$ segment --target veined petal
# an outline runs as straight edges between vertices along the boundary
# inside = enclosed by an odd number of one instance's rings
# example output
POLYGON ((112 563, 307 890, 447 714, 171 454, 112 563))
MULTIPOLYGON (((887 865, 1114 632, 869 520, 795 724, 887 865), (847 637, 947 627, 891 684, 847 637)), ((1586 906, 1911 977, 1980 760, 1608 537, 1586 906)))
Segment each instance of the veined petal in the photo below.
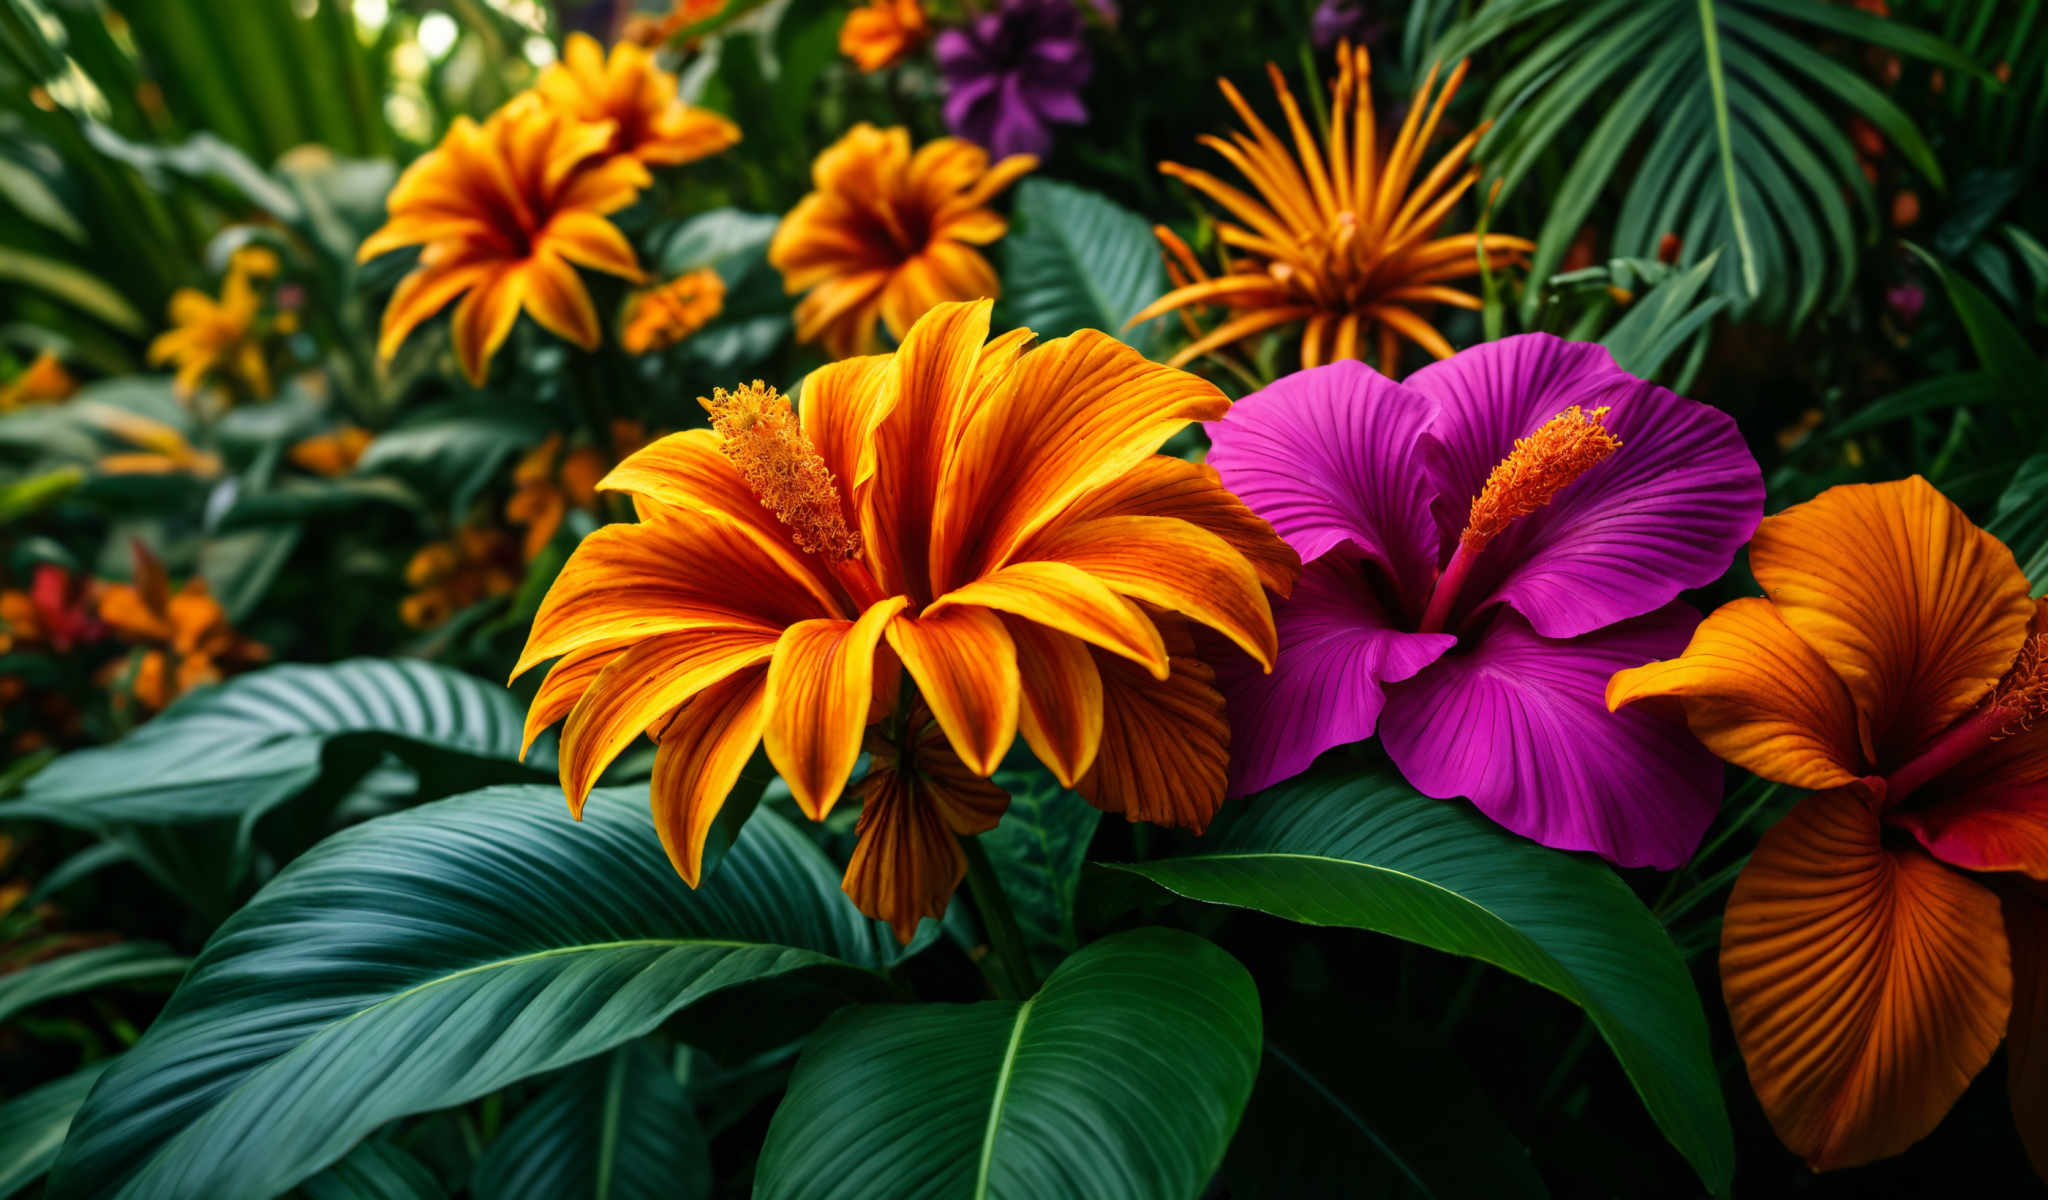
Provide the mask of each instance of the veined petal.
POLYGON ((1074 637, 1017 617, 1004 617, 1004 625, 1015 645, 1020 676, 1019 727, 1032 751, 1063 786, 1071 788, 1094 764, 1104 728, 1103 680, 1086 643, 1074 637))
POLYGON ((587 350, 594 349, 601 339, 597 316, 588 291, 572 266, 561 255, 539 250, 524 267, 526 282, 526 308, 536 321, 551 332, 587 350))
POLYGON ((665 850, 681 877, 693 888, 700 884, 705 840, 726 799, 759 742, 765 725, 765 669, 743 669, 687 701, 660 732, 650 791, 654 821, 665 850))
POLYGON ((1226 487, 1276 530, 1306 563, 1350 542, 1381 566, 1401 593, 1401 602, 1419 616, 1438 566, 1439 536, 1431 511, 1432 491, 1417 478, 1421 439, 1435 412, 1431 401, 1353 360, 1292 374, 1238 402, 1224 419, 1207 427, 1213 444, 1208 459, 1226 487))
POLYGON ((1016 650, 999 616, 985 609, 956 605, 915 617, 899 617, 888 625, 887 637, 962 762, 982 777, 993 773, 1014 740, 1019 719, 1021 683, 1016 650))
POLYGON ((1573 639, 1543 639, 1513 610, 1502 611, 1476 644, 1447 655, 1409 681, 1389 687, 1379 726, 1380 742, 1411 785, 1434 798, 1466 797, 1503 827, 1554 848, 1591 851, 1622 865, 1672 869, 1688 859, 1720 806, 1723 767, 1677 717, 1636 708, 1609 715, 1603 698, 1607 681, 1618 669, 1678 653, 1699 617, 1676 601, 1658 612, 1573 639))
POLYGON ((874 430, 896 401, 889 355, 873 355, 840 360, 814 371, 803 381, 799 414, 800 427, 833 475, 845 501, 850 525, 856 525, 862 499, 875 474, 874 430))
POLYGON ((542 233, 540 239, 550 252, 582 266, 631 280, 640 279, 641 271, 631 245, 614 224, 596 213, 583 208, 557 213, 542 233))
POLYGON ((1886 814, 1886 822, 1909 831, 1932 856, 1950 865, 1978 872, 2019 872, 2037 880, 2048 880, 2048 781, 2019 786, 1984 785, 1943 798, 1926 808, 1902 808, 1886 814))
MULTIPOLYGON (((987 300, 968 303, 938 305, 916 322, 893 357, 894 402, 876 423, 874 438, 875 474, 861 517, 861 529, 883 590, 930 596, 927 557, 940 489, 942 451, 950 438, 954 407, 966 389, 987 336, 991 306, 987 300)), ((947 473, 947 496, 961 484, 947 473)))
POLYGON ((1141 608, 1083 569, 1064 562, 1034 561, 1011 564, 943 595, 926 612, 932 615, 958 605, 982 607, 1013 615, 1067 634, 1146 666, 1158 678, 1165 678, 1168 657, 1156 627, 1141 608))
POLYGON ((1818 1171, 1861 1164, 1901 1152, 1931 1131, 1989 1059, 2006 1027, 2013 983, 1999 902, 1991 892, 1914 849, 1889 849, 1882 843, 1879 815, 1854 787, 1810 795, 1765 835, 1735 884, 1722 926, 1721 975, 1730 1018, 1755 1091, 1781 1140, 1818 1171))
POLYGON ((1892 769, 1977 704, 2010 666, 2028 633, 2034 610, 2027 583, 2009 551, 1925 480, 1917 476, 1894 483, 1839 486, 1763 521, 1749 550, 1752 571, 1784 619, 1841 677, 1855 702, 1866 753, 1879 767, 1892 769))
POLYGON ((602 670, 570 713, 563 730, 560 757, 562 782, 573 810, 578 812, 600 773, 631 740, 663 723, 678 706, 709 686, 747 667, 767 661, 778 645, 774 633, 755 630, 712 629, 668 634, 643 640, 626 649, 602 670))
POLYGON ((2038 888, 2017 887, 2006 891, 2002 906, 2013 971, 2012 1004, 2007 1029, 2008 1091, 2015 1124, 2037 1174, 2048 1179, 2048 895, 2038 888))
MULTIPOLYGON (((523 729, 520 757, 524 760, 532 745, 544 729, 567 716, 598 676, 623 651, 617 646, 601 645, 596 647, 563 656, 548 672, 529 706, 523 729)), ((572 812, 580 818, 581 802, 572 805, 572 812)))
POLYGON ((465 375, 473 386, 481 388, 487 374, 489 360, 509 335, 525 298, 527 282, 524 271, 504 270, 481 282, 466 294, 455 310, 452 327, 455 350, 465 375))
POLYGON ((856 786, 862 802, 856 844, 843 879, 843 889, 863 913, 889 923, 900 941, 908 944, 923 917, 941 918, 966 871, 966 860, 957 838, 987 831, 998 823, 1009 802, 1007 794, 959 762, 935 731, 927 730, 920 734, 910 762, 881 764, 856 786))
POLYGON ((1225 798, 1231 731, 1222 694, 1215 689, 1213 669, 1193 654, 1193 642, 1182 621, 1168 622, 1169 646, 1174 651, 1167 679, 1159 682, 1128 661, 1094 652, 1103 694, 1101 743, 1092 766, 1074 787, 1091 804, 1129 819, 1203 832, 1225 798))
POLYGON ((1301 559, 1267 522, 1224 488, 1215 467, 1157 454, 1125 474, 1079 500, 1060 518, 1062 523, 1116 515, 1175 517, 1216 534, 1251 562, 1263 586, 1282 596, 1288 595, 1301 568, 1301 559))
POLYGON ((1700 622, 1682 656, 1621 671, 1607 683, 1606 700, 1611 712, 1652 697, 1676 697, 1695 736, 1722 758, 1765 778, 1809 791, 1845 786, 1860 778, 1862 761, 1855 712, 1846 687, 1821 658, 1782 621, 1768 599, 1742 597, 1723 606, 1700 622))
POLYGON ((892 619, 906 607, 906 598, 896 596, 870 606, 858 620, 828 619, 807 620, 790 625, 776 644, 766 683, 767 722, 763 739, 771 760, 788 785, 798 806, 814 820, 822 820, 839 797, 857 758, 871 705, 876 646, 892 619))
POLYGON ((500 269, 495 263, 467 262, 442 265, 422 265, 406 275, 395 289, 383 316, 378 345, 378 356, 389 359, 420 324, 437 313, 456 297, 490 279, 500 269))
POLYGON ((1457 644, 1454 635, 1403 632, 1385 613, 1367 585, 1365 564, 1347 553, 1326 555, 1305 567, 1291 599, 1274 607, 1278 652, 1272 672, 1263 672, 1247 659, 1219 659, 1222 690, 1227 698, 1232 737, 1230 794, 1246 795, 1302 773, 1324 751, 1372 737, 1385 704, 1385 685, 1413 678, 1457 644))

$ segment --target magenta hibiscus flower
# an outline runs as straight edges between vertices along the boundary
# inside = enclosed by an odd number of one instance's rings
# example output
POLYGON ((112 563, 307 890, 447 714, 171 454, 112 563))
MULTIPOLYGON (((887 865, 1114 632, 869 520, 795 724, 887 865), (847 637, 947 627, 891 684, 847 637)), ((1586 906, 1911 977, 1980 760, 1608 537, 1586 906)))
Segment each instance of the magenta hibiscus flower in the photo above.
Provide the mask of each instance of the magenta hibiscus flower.
POLYGON ((1275 608, 1281 652, 1274 672, 1223 671, 1233 729, 1232 793, 1246 794, 1300 773, 1324 750, 1374 736, 1413 786, 1436 798, 1467 797, 1503 827, 1552 847, 1596 852, 1622 865, 1674 867, 1688 858, 1719 804, 1722 767, 1670 713, 1606 711, 1605 684, 1615 671, 1682 652, 1700 615, 1675 597, 1720 577, 1759 523, 1764 496, 1760 471, 1729 416, 1625 373, 1601 347, 1535 333, 1476 346, 1396 383, 1351 360, 1293 374, 1246 398, 1212 426, 1210 459, 1227 486, 1274 526, 1307 564, 1291 599, 1275 608))

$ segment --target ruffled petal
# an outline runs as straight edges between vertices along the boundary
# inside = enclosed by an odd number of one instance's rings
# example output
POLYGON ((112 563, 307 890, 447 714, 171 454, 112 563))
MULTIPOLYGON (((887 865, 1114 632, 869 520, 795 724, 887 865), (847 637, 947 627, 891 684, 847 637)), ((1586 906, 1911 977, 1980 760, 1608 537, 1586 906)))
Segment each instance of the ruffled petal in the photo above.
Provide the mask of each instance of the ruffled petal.
POLYGON ((1991 892, 1916 850, 1886 848, 1877 814, 1860 787, 1810 795, 1767 832, 1736 882, 1722 926, 1721 975, 1730 1018, 1755 1091, 1781 1140, 1818 1171, 1857 1165, 1902 1152, 1933 1129, 1989 1059, 2005 1030, 2013 984, 1999 902, 1991 892))
POLYGON ((975 607, 953 606, 914 618, 899 617, 888 625, 887 638, 961 760, 980 776, 992 774, 1015 739, 1019 718, 1021 684, 1016 649, 998 614, 975 607))
POLYGON ((1016 617, 1004 617, 1004 624, 1015 645, 1020 677, 1019 727, 1032 751, 1063 786, 1071 788, 1093 766, 1101 741, 1104 723, 1104 685, 1087 644, 1074 637, 1016 617))
POLYGON ((1364 563, 1347 555, 1331 553, 1305 567, 1291 599, 1274 607, 1279 651, 1270 675, 1243 658, 1219 660, 1232 731, 1230 794, 1246 795, 1302 773, 1324 751, 1372 737, 1385 703, 1384 685, 1410 679, 1457 644, 1453 635, 1404 632, 1390 620, 1366 584, 1364 563))
POLYGON ((1624 866, 1676 867, 1688 859, 1720 805, 1723 767, 1675 715, 1632 709, 1610 715, 1605 704, 1605 683, 1617 670, 1678 653, 1699 618, 1692 609, 1676 602, 1654 613, 1577 639, 1543 639, 1517 613, 1502 610, 1476 644, 1443 658, 1410 681, 1389 687, 1379 731, 1383 746, 1410 783, 1434 798, 1469 797, 1485 814, 1512 831, 1554 848, 1591 851, 1624 866))
POLYGON ((1307 563, 1348 542, 1380 565, 1396 585, 1400 601, 1419 617, 1438 564, 1439 538, 1430 507, 1432 494, 1422 470, 1419 443, 1434 414, 1432 401, 1352 360, 1292 374, 1239 401, 1225 418, 1207 427, 1213 444, 1208 456, 1226 487, 1273 527, 1307 563))
POLYGON ((1212 668, 1193 654, 1194 644, 1183 623, 1169 620, 1166 627, 1173 655, 1167 680, 1159 681, 1129 662, 1094 652, 1103 690, 1102 737, 1094 764, 1074 787, 1092 805, 1130 820, 1189 829, 1199 834, 1205 829, 1225 799, 1231 728, 1212 668))
POLYGON ((861 738, 872 705, 876 647, 889 623, 906 606, 905 598, 893 597, 870 606, 857 621, 818 619, 791 624, 776 644, 766 683, 767 722, 763 738, 770 759, 787 784, 797 805, 814 820, 822 820, 838 798, 860 753, 861 738))
POLYGON ((650 791, 653 819, 665 850, 680 876, 694 889, 700 882, 705 840, 726 799, 759 742, 765 726, 765 670, 749 668, 711 686, 684 704, 660 732, 650 791))
POLYGON ((1927 481, 1917 476, 1894 483, 1839 486, 1763 521, 1750 548, 1751 568, 1787 625, 1825 659, 1846 685, 1855 703, 1867 758, 1889 772, 1976 704, 2007 670, 2027 635, 2034 610, 2027 584, 2008 549, 1982 530, 1927 481))
POLYGON ((1767 779, 1808 790, 1846 786, 1861 777, 1861 753, 1854 709, 1847 690, 1825 662, 1780 619, 1769 600, 1743 597, 1721 607, 1701 622, 1682 656, 1618 672, 1608 683, 1606 697, 1610 711, 1653 697, 1676 697, 1695 736, 1722 758, 1767 779))
POLYGON ((1688 400, 1622 371, 1603 347, 1529 333, 1475 346, 1408 376, 1405 385, 1432 398, 1441 413, 1424 444, 1438 496, 1437 517, 1445 546, 1459 536, 1490 471, 1526 436, 1573 405, 1612 409, 1602 420, 1621 445, 1536 512, 1514 523, 1488 546, 1462 594, 1468 610, 1499 602, 1511 606, 1545 637, 1573 637, 1656 609, 1686 590, 1718 579, 1757 527, 1765 495, 1761 473, 1732 418, 1712 407, 1688 400))

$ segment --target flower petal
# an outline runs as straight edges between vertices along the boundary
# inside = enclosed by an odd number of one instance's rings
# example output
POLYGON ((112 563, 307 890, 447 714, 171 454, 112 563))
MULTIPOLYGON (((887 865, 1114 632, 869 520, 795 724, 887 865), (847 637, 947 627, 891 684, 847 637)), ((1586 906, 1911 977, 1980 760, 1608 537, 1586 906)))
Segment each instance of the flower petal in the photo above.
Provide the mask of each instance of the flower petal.
POLYGON ((706 629, 667 634, 639 641, 617 656, 601 671, 569 714, 562 733, 559 774, 573 811, 578 812, 601 771, 635 738, 666 721, 672 712, 695 694, 742 669, 768 660, 778 645, 774 633, 753 629, 706 629))
POLYGON ((1104 723, 1104 684, 1086 643, 1074 637, 1017 617, 1004 617, 1004 625, 1016 647, 1020 678, 1019 727, 1032 751, 1063 786, 1071 788, 1093 766, 1101 741, 1104 723))
POLYGON ((1689 857, 1720 805, 1723 768, 1675 716, 1634 709, 1609 715, 1603 698, 1608 678, 1619 669, 1678 653, 1699 617, 1687 606, 1675 602, 1653 614, 1564 641, 1542 638, 1514 611, 1501 611, 1477 643, 1438 661, 1410 681, 1389 687, 1379 731, 1382 745, 1411 784, 1434 798, 1469 797, 1485 814, 1512 831, 1554 848, 1593 851, 1623 866, 1677 867, 1689 857))
POLYGON ((452 327, 454 345, 461 367, 473 387, 482 387, 487 374, 489 360, 509 335, 521 308, 527 286, 525 271, 508 270, 480 282, 466 294, 455 310, 452 327))
POLYGON ((602 337, 595 310, 588 291, 574 267, 562 256, 542 250, 535 253, 524 268, 526 287, 525 307, 535 321, 551 332, 587 350, 595 349, 602 337))
POLYGON ((1980 872, 2021 872, 2036 880, 2048 880, 2048 780, 2008 787, 1995 782, 1946 797, 1926 808, 1897 809, 1887 814, 1887 823, 1906 829, 1937 859, 1957 867, 1980 872))
POLYGON ((763 739, 771 762, 786 781, 798 806, 814 820, 822 820, 837 800, 860 753, 862 735, 872 702, 875 651, 885 629, 908 601, 898 595, 870 606, 857 621, 820 619, 797 622, 784 631, 774 651, 767 678, 765 703, 768 717, 763 739))
POLYGON ((2011 553, 1925 480, 1917 476, 1894 483, 1839 486, 1762 522, 1750 550, 1751 569, 1789 627, 1818 652, 1847 686, 1856 707, 1867 756, 1878 766, 1890 771, 1976 704, 2011 665, 2028 632, 2035 607, 2011 553))
POLYGON ((1755 1091, 1781 1140, 1818 1171, 1861 1164, 1901 1152, 1932 1130, 1989 1059, 2005 1029, 2013 981, 1998 900, 1991 892, 1914 849, 1889 849, 1882 843, 1879 817, 1859 787, 1810 795, 1765 835, 1735 884, 1722 926, 1721 975, 1730 1018, 1755 1091))
MULTIPOLYGON (((520 758, 524 760, 532 745, 544 729, 567 716, 605 667, 623 651, 613 645, 600 645, 565 655, 549 670, 529 706, 524 725, 520 758)), ((571 809, 580 817, 580 803, 571 809)))
POLYGON ((842 360, 813 371, 802 384, 799 413, 800 428, 823 459, 845 499, 850 525, 857 524, 856 515, 875 472, 874 430, 895 402, 890 355, 873 355, 842 360))
POLYGON ((939 305, 916 321, 893 356, 895 400, 874 426, 874 483, 861 514, 861 530, 884 591, 910 593, 929 600, 927 558, 942 476, 949 497, 959 484, 950 474, 941 475, 941 455, 952 434, 953 409, 966 391, 988 333, 991 303, 979 301, 939 305))
POLYGON ((1822 659, 1786 625, 1768 600, 1753 597, 1733 600, 1702 620, 1682 656, 1618 672, 1607 684, 1606 699, 1610 711, 1651 697, 1677 697, 1693 734, 1723 759, 1767 779, 1808 790, 1845 786, 1861 777, 1861 756, 1854 709, 1847 690, 1822 659))
POLYGON ((660 731, 650 793, 654 821, 665 850, 681 877, 693 888, 700 884, 705 840, 724 803, 761 739, 766 722, 764 669, 741 670, 686 702, 660 731))
POLYGON ((881 765, 856 786, 863 804, 856 830, 858 839, 843 879, 843 889, 864 914, 889 922, 900 942, 909 943, 922 917, 941 918, 966 871, 966 860, 957 838, 994 829, 1008 805, 1007 794, 954 759, 941 739, 926 730, 910 763, 881 765))
POLYGON ((1458 537, 1490 472, 1522 438, 1573 405, 1611 408, 1602 421, 1622 444, 1542 508, 1509 526, 1483 553, 1465 591, 1468 611, 1497 601, 1515 608, 1545 637, 1573 637, 1656 609, 1686 590, 1718 579, 1757 527, 1764 499, 1762 474, 1731 417, 1625 373, 1602 346, 1530 333, 1476 346, 1409 375, 1404 385, 1432 398, 1441 412, 1423 447, 1438 494, 1436 513, 1444 545, 1458 537))
POLYGON ((1434 413, 1432 402, 1353 360, 1292 374, 1239 401, 1225 418, 1207 427, 1213 444, 1208 457, 1226 487, 1276 530, 1307 563, 1349 542, 1382 566, 1400 592, 1399 601, 1419 616, 1438 565, 1439 540, 1430 508, 1431 493, 1420 474, 1420 440, 1434 413))
POLYGON ((930 616, 956 605, 969 605, 997 610, 1057 630, 1147 666, 1156 677, 1163 678, 1167 670, 1167 654, 1154 623, 1138 606, 1089 573, 1065 562, 1034 561, 1011 564, 943 595, 926 610, 930 616))
POLYGON ((1094 764, 1074 787, 1091 804, 1129 819, 1203 832, 1225 798, 1231 731, 1222 694, 1214 687, 1215 672, 1193 653, 1193 641, 1182 621, 1166 623, 1172 656, 1168 678, 1163 683, 1128 661, 1094 652, 1103 691, 1102 736, 1094 764))
POLYGON ((1325 750, 1373 737, 1385 702, 1384 685, 1410 679, 1457 644, 1454 635, 1406 633, 1391 622, 1367 585, 1365 563, 1345 554, 1329 554, 1306 566, 1290 600, 1274 605, 1279 652, 1270 675, 1245 658, 1221 659, 1221 677, 1232 729, 1231 795, 1250 794, 1301 773, 1325 750))
POLYGON ((953 606, 915 618, 899 617, 888 626, 887 637, 962 761, 982 777, 993 773, 1014 740, 1019 720, 1021 682, 1015 648, 999 615, 977 607, 953 606))
POLYGON ((1102 516, 1137 515, 1179 518, 1218 535, 1251 562, 1264 588, 1283 596, 1289 594, 1302 564, 1294 549, 1278 536, 1271 525, 1223 487, 1218 471, 1212 466, 1156 454, 1123 475, 1077 501, 1060 522, 1087 520, 1102 516))

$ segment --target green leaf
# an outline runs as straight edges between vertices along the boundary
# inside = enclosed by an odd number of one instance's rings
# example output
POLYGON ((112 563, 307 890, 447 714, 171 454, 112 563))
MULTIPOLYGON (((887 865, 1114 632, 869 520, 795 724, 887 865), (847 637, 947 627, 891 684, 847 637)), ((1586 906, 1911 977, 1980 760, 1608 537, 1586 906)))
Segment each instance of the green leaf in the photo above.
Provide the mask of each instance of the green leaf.
POLYGON ((1077 947, 1074 926, 1075 896, 1088 848, 1102 814, 1075 792, 1061 788, 1043 771, 1026 777, 1001 780, 1012 799, 998 826, 980 837, 1011 905, 1040 978, 1077 947))
POLYGON ((2024 460, 1999 499, 1993 516, 1986 529, 2012 550, 2036 597, 2048 594, 2048 454, 2036 454, 2024 460))
POLYGON ((88 122, 83 126, 87 139, 99 153, 137 169, 158 190, 172 190, 179 181, 206 186, 232 210, 250 202, 285 224, 296 224, 304 215, 291 191, 279 183, 235 146, 209 133, 198 133, 176 145, 149 145, 129 140, 101 123, 88 122))
POLYGON ((1623 317, 1601 339, 1622 368, 1642 378, 1652 378, 1678 349, 1707 325, 1729 303, 1726 297, 1710 294, 1694 303, 1716 269, 1718 250, 1691 267, 1667 275, 1644 296, 1637 298, 1623 317))
POLYGON ((371 1140, 362 1143, 340 1161, 304 1182, 302 1189, 309 1200, 442 1200, 447 1194, 429 1169, 415 1157, 387 1141, 371 1140))
POLYGON ((1025 180, 1017 189, 1014 229, 1003 243, 1005 301, 1011 325, 1030 327, 1043 337, 1061 336, 1083 328, 1094 328, 1119 338, 1142 353, 1152 354, 1158 347, 1165 319, 1160 317, 1127 331, 1124 322, 1169 289, 1157 242, 1145 220, 1097 194, 1048 179, 1025 180))
POLYGON ((644 789, 601 789, 579 823, 569 820, 556 787, 493 787, 374 820, 338 834, 289 866, 213 936, 155 1024, 100 1082, 81 1111, 50 1181, 52 1198, 274 1196, 339 1159, 357 1142, 393 1118, 464 1104, 521 1079, 569 1066, 649 1033, 674 1013, 741 988, 808 981, 850 995, 877 995, 896 948, 885 928, 862 918, 839 891, 839 871, 798 831, 774 814, 759 813, 712 880, 694 892, 675 876, 652 825, 644 789))
POLYGON ((2028 424, 2039 425, 2033 397, 2042 373, 2042 362, 2029 347, 2024 336, 1979 289, 1916 246, 1908 246, 1940 277, 1945 291, 1981 363, 2001 391, 2008 406, 2028 424))
POLYGON ((11 247, 0 247, 0 281, 41 291, 125 334, 141 336, 148 326, 142 315, 110 284, 76 265, 11 247))
POLYGON ((1062 964, 1029 1002, 863 1007, 838 1015, 809 1042, 768 1131, 757 1168, 755 1197, 1092 1196, 1190 1198, 1200 1195, 1223 1156, 1257 1072, 1261 1032, 1258 993, 1247 971, 1222 950, 1185 932, 1149 927, 1097 941, 1062 964))
POLYGON ((646 1041, 627 1044, 573 1067, 532 1100, 487 1148, 477 1162, 470 1189, 477 1200, 589 1197, 593 1200, 664 1196, 684 1200, 713 1194, 709 1147, 687 1096, 670 1068, 646 1041))
POLYGON ((76 1113, 93 1085, 114 1059, 102 1059, 70 1075, 17 1095, 0 1105, 0 1200, 4 1200, 44 1175, 56 1159, 76 1113))
POLYGON ((452 519, 459 525, 479 492, 499 475, 500 469, 510 457, 540 443, 549 432, 539 413, 508 411, 501 407, 487 411, 444 410, 415 420, 377 436, 357 461, 353 474, 358 477, 387 475, 396 477, 429 496, 447 498, 452 519))
POLYGON ((1595 860, 1559 853, 1507 833, 1468 805, 1424 798, 1389 771, 1343 772, 1321 769, 1269 790, 1249 802, 1228 806, 1195 855, 1115 866, 1189 899, 1265 912, 1302 923, 1372 930, 1485 961, 1546 987, 1583 1008, 1619 1059, 1658 1124, 1716 1194, 1727 1191, 1733 1167, 1732 1136, 1709 1046, 1706 1021, 1686 966, 1659 923, 1611 871, 1595 860))
POLYGON ((190 960, 155 942, 121 942, 61 955, 0 976, 0 1024, 30 1007, 56 998, 147 981, 168 983, 183 973, 190 960))
POLYGON ((8 158, 0 158, 0 195, 24 216, 74 243, 86 241, 86 231, 40 174, 29 167, 8 158))

